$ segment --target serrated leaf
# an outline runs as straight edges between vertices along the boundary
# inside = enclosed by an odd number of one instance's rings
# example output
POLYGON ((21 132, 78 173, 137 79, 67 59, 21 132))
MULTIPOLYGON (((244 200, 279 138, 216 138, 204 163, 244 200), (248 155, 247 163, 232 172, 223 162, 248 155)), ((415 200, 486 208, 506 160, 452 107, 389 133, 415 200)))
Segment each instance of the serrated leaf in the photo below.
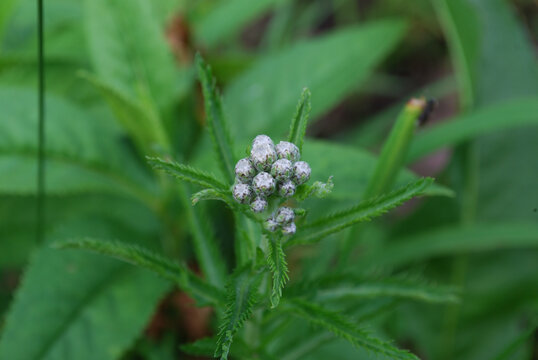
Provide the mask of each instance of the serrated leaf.
POLYGON ((72 251, 60 252, 48 249, 40 249, 34 256, 19 288, 7 318, 0 343, 0 359, 83 360, 114 360, 122 356, 144 329, 158 302, 170 286, 166 283, 147 272, 115 261, 94 255, 72 251))
POLYGON ((231 279, 227 287, 227 303, 224 317, 219 328, 217 343, 217 347, 215 351, 215 357, 220 357, 221 360, 226 360, 228 356, 233 339, 238 330, 242 327, 245 321, 249 318, 258 299, 258 289, 261 279, 261 273, 255 273, 251 268, 249 263, 247 266, 237 269, 231 279))
POLYGON ((157 157, 146 157, 147 161, 152 165, 154 169, 163 170, 168 174, 177 178, 203 187, 207 187, 219 190, 227 190, 227 186, 225 185, 214 176, 194 168, 190 166, 171 161, 164 160, 157 157))
POLYGON ((268 242, 268 252, 267 261, 273 276, 273 282, 271 296, 270 298, 272 307, 273 308, 277 307, 282 296, 282 290, 289 279, 287 263, 286 260, 282 245, 282 236, 271 236, 268 242))
POLYGON ((196 297, 213 304, 218 304, 222 301, 223 297, 222 293, 216 288, 208 284, 190 271, 184 266, 175 263, 159 255, 138 246, 117 242, 109 242, 91 239, 81 239, 67 240, 55 243, 53 246, 61 249, 80 249, 89 250, 104 255, 113 257, 132 264, 152 271, 164 278, 178 284, 180 288, 196 297))
POLYGON ((440 228, 423 233, 416 234, 408 238, 403 238, 380 249, 374 253, 370 253, 358 262, 358 266, 399 266, 414 261, 421 260, 435 256, 439 256, 515 248, 538 248, 538 226, 534 223, 485 223, 459 227, 440 228))
POLYGON ((298 147, 300 152, 302 152, 303 143, 306 130, 307 124, 311 109, 311 99, 310 101, 311 94, 309 88, 304 88, 299 101, 294 115, 291 122, 290 127, 288 138, 288 142, 292 142, 298 147))
POLYGON ((233 201, 229 194, 223 192, 218 190, 212 189, 205 189, 195 193, 191 197, 191 201, 193 206, 197 204, 199 201, 210 200, 217 200, 222 201, 229 205, 233 201))
POLYGON ((387 297, 412 300, 430 303, 459 303, 459 298, 458 293, 453 287, 439 286, 430 284, 424 280, 401 276, 378 279, 361 278, 351 274, 345 274, 338 276, 324 276, 320 278, 305 282, 296 284, 294 289, 290 289, 290 296, 298 294, 302 291, 303 295, 308 294, 318 302, 329 301, 336 301, 344 299, 373 299, 383 297, 387 297))
POLYGON ((206 122, 213 141, 219 164, 229 184, 233 183, 235 178, 235 157, 233 151, 233 144, 227 128, 226 120, 222 106, 221 98, 217 91, 214 78, 210 68, 198 53, 196 56, 196 63, 199 78, 202 88, 204 99, 206 118, 206 122))
POLYGON ((415 197, 423 194, 425 189, 434 181, 430 178, 424 178, 417 181, 390 193, 373 199, 366 200, 351 208, 337 212, 331 215, 323 217, 301 226, 296 236, 286 243, 286 246, 301 244, 308 244, 313 243, 327 236, 338 232, 360 222, 368 221, 375 217, 380 216, 390 210, 415 197))
POLYGON ((406 351, 397 349, 389 343, 380 340, 374 337, 364 330, 347 320, 337 313, 326 309, 318 305, 301 300, 296 299, 286 301, 285 305, 287 310, 293 315, 303 318, 314 324, 321 326, 337 336, 346 340, 356 347, 364 348, 377 354, 388 356, 393 359, 410 360, 419 360, 416 356, 406 351))

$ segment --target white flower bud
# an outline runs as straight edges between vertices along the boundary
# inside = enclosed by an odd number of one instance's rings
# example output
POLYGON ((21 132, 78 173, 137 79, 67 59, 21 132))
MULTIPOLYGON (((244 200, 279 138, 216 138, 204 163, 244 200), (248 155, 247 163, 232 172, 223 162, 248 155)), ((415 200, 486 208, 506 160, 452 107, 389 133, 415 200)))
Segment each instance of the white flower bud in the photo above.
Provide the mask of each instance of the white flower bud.
POLYGON ((264 211, 267 207, 267 201, 262 197, 257 196, 251 204, 251 208, 253 212, 258 213, 260 213, 264 211))
POLYGON ((259 195, 265 196, 269 196, 275 191, 276 183, 275 179, 267 172, 261 172, 255 176, 252 183, 253 188, 255 193, 259 195))
POLYGON ((292 173, 293 167, 292 162, 286 159, 278 159, 280 160, 275 161, 272 166, 271 171, 272 176, 278 181, 283 182, 289 179, 292 173))
POLYGON ((276 145, 276 149, 277 155, 279 159, 287 159, 293 162, 299 160, 300 158, 300 154, 299 150, 295 144, 289 142, 281 141, 276 145))
POLYGON ((248 158, 244 158, 240 160, 236 163, 235 170, 236 179, 243 183, 249 183, 256 174, 256 170, 249 159, 248 158))
POLYGON ((270 137, 266 135, 260 135, 256 136, 252 143, 252 147, 254 147, 258 145, 266 144, 269 145, 274 148, 274 144, 270 137))
POLYGON ((277 211, 275 218, 276 221, 280 224, 288 224, 292 222, 293 222, 295 216, 293 211, 291 208, 287 207, 280 207, 277 211))
POLYGON ((233 197, 240 203, 244 204, 249 202, 252 196, 252 191, 249 185, 241 183, 238 183, 234 185, 233 190, 233 197))
POLYGON ((307 162, 301 161, 299 161, 294 164, 293 169, 293 173, 292 178, 296 184, 296 185, 300 185, 308 181, 310 177, 311 173, 311 170, 307 162))
POLYGON ((255 145, 251 150, 250 157, 253 164, 257 170, 262 171, 270 171, 273 164, 277 158, 276 152, 273 146, 269 144, 263 143, 255 145))
POLYGON ((269 218, 265 221, 264 225, 265 229, 271 232, 275 232, 279 225, 273 218, 269 218))
POLYGON ((296 232, 296 226, 294 222, 292 222, 282 227, 282 231, 283 235, 294 235, 296 232))
POLYGON ((295 184, 290 180, 288 180, 283 183, 279 185, 278 192, 281 197, 283 197, 287 198, 292 196, 295 194, 296 188, 295 184))

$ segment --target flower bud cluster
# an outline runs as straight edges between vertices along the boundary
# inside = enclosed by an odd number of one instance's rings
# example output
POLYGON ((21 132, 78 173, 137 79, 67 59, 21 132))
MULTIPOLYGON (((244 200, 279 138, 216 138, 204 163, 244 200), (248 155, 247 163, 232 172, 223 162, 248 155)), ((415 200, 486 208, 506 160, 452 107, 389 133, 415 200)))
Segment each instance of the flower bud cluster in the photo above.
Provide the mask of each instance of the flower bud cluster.
POLYGON ((288 207, 280 207, 277 211, 266 220, 264 225, 267 231, 274 232, 279 229, 281 230, 283 235, 291 235, 295 234, 296 230, 296 226, 294 222, 295 215, 292 209, 288 207))
MULTIPOLYGON (((267 199, 273 195, 283 198, 289 198, 295 194, 296 187, 308 181, 312 172, 307 162, 300 161, 300 151, 294 143, 282 141, 275 145, 267 135, 258 135, 253 141, 249 157, 239 160, 235 167, 236 180, 233 189, 233 195, 236 201, 243 204, 249 204, 253 212, 260 213, 266 210, 268 204, 267 199)), ((283 233, 287 231, 281 225, 283 233)), ((291 227, 287 230, 292 231, 291 227)))

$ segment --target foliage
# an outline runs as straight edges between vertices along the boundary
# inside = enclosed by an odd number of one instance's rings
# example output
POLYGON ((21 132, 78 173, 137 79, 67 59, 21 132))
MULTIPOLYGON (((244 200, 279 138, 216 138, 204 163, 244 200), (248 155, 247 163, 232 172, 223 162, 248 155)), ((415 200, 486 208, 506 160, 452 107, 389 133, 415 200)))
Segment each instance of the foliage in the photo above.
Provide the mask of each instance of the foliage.
POLYGON ((35 1, 4 0, 0 9, 0 360, 171 359, 189 355, 230 359, 479 359, 530 359, 536 356, 538 229, 536 222, 536 168, 538 109, 538 69, 526 26, 532 29, 531 2, 499 0, 439 0, 362 2, 359 10, 356 1, 239 0, 186 2, 135 0, 51 0, 45 2, 46 114, 44 228, 36 220, 37 131, 35 1), (240 158, 250 158, 250 140, 262 134, 294 144, 312 172, 305 184, 282 177, 297 186, 294 194, 266 195, 266 209, 259 213, 234 198, 235 165, 240 158), (282 221, 274 233, 267 224, 281 207, 290 208, 291 222, 282 221), (429 96, 439 97, 429 121, 442 123, 419 122, 429 96))

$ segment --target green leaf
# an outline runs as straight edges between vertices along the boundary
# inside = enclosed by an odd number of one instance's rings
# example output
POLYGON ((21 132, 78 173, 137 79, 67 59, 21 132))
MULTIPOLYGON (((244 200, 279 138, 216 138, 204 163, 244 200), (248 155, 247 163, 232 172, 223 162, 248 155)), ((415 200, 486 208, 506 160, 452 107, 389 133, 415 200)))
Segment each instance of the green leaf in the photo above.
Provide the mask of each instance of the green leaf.
POLYGON ((9 19, 19 0, 4 0, 0 5, 0 44, 4 38, 4 31, 7 25, 9 19))
POLYGON ((208 14, 194 21, 194 35, 205 45, 209 47, 213 47, 237 34, 248 23, 269 10, 273 7, 287 0, 259 0, 254 2, 247 0, 229 0, 217 4, 208 14))
MULTIPOLYGON (((219 200, 224 202, 228 205, 231 205, 234 200, 233 199, 228 192, 212 189, 205 189, 195 193, 191 197, 191 201, 193 206, 197 204, 200 200, 219 200)), ((235 206, 229 206, 233 209, 235 206)))
POLYGON ((166 109, 179 94, 181 77, 175 66, 173 57, 165 41, 164 32, 155 14, 152 2, 141 0, 85 0, 85 24, 86 36, 93 66, 99 77, 112 87, 129 99, 156 113, 161 109, 166 109))
POLYGON ((524 97, 505 101, 481 108, 475 111, 464 114, 435 126, 420 133, 416 136, 412 144, 405 162, 410 163, 443 147, 455 145, 462 142, 491 132, 504 130, 531 125, 538 125, 538 97, 524 97))
POLYGON ((304 184, 298 187, 295 197, 300 201, 304 200, 313 196, 321 199, 326 197, 330 195, 334 187, 333 180, 333 176, 330 176, 326 183, 321 182, 316 180, 312 185, 308 185, 304 184))
POLYGON ((288 270, 285 254, 282 247, 282 236, 271 236, 268 242, 268 246, 267 253, 268 251, 267 261, 273 276, 273 283, 271 297, 270 296, 272 308, 277 307, 282 296, 282 290, 289 279, 288 270))
POLYGON ((206 64, 201 56, 197 53, 196 60, 196 64, 204 98, 207 125, 213 141, 220 166, 229 184, 234 183, 235 175, 234 169, 235 165, 235 157, 233 151, 233 144, 228 131, 225 117, 221 102, 221 98, 217 91, 215 83, 210 67, 206 64))
POLYGON ((204 282, 184 266, 175 263, 158 255, 138 246, 117 242, 109 242, 91 239, 82 239, 66 240, 53 244, 54 247, 62 249, 82 249, 92 251, 104 255, 113 257, 132 264, 152 271, 164 278, 178 284, 181 289, 212 304, 219 304, 222 299, 222 294, 219 290, 204 282))
POLYGON ((344 274, 339 276, 326 276, 297 284, 295 289, 290 289, 290 296, 301 293, 304 295, 312 294, 310 296, 318 302, 331 301, 336 301, 346 299, 373 299, 383 297, 387 297, 412 300, 429 303, 458 303, 460 299, 455 288, 432 285, 421 279, 407 278, 402 276, 377 279, 362 278, 357 276, 344 274))
POLYGON ((228 356, 233 339, 238 330, 242 327, 245 321, 249 318, 258 299, 258 289, 261 279, 261 274, 253 272, 250 265, 237 269, 232 277, 227 287, 227 303, 224 317, 219 328, 215 357, 220 356, 220 360, 226 360, 228 356))
POLYGON ((534 323, 530 325, 526 331, 525 331, 510 343, 507 347, 503 349, 503 351, 496 356, 494 360, 508 360, 513 358, 514 353, 518 348, 522 347, 523 344, 528 341, 530 342, 535 332, 538 327, 538 322, 534 319, 534 323))
POLYGON ((364 348, 379 355, 384 355, 394 359, 418 360, 418 358, 409 352, 397 349, 390 344, 373 337, 366 331, 358 327, 353 323, 343 318, 340 314, 326 309, 318 305, 307 302, 303 300, 294 299, 285 302, 285 307, 292 314, 307 320, 312 323, 320 326, 335 334, 335 335, 348 341, 357 348, 364 348))
POLYGON ((165 160, 155 157, 146 157, 147 161, 152 165, 154 169, 162 170, 168 174, 177 178, 203 187, 207 187, 222 191, 227 190, 227 186, 221 182, 212 175, 186 165, 171 161, 165 160))
MULTIPOLYGON (((48 194, 54 195, 94 192, 122 193, 133 196, 150 205, 154 203, 156 189, 154 181, 121 140, 122 133, 108 118, 95 115, 53 95, 47 95, 47 121, 45 134, 47 139, 46 152, 46 190, 48 194)), ((0 180, 0 192, 30 195, 36 193, 35 183, 37 151, 37 115, 35 107, 28 105, 35 102, 35 90, 0 87, 0 107, 2 111, 0 115, 0 167, 4 175, 0 180)))
POLYGON ((224 93, 231 126, 234 134, 245 141, 249 141, 255 136, 263 133, 276 138, 284 134, 288 125, 286 120, 296 106, 295 97, 306 86, 313 93, 311 117, 316 117, 326 112, 356 89, 368 76, 375 66, 387 56, 403 35, 405 27, 401 21, 387 20, 352 27, 334 32, 328 35, 297 43, 279 52, 261 58, 227 87, 224 93))
POLYGON ((167 136, 159 123, 159 117, 152 108, 145 108, 137 103, 135 99, 131 99, 106 83, 94 76, 83 71, 79 76, 86 80, 98 90, 104 98, 115 115, 119 123, 137 144, 139 146, 139 150, 145 153, 149 152, 157 144, 167 147, 169 145, 167 136))
POLYGON ((538 248, 538 226, 534 223, 491 223, 489 224, 478 224, 462 227, 456 227, 442 228, 420 234, 416 234, 408 238, 401 239, 361 258, 358 266, 400 266, 414 261, 426 259, 431 257, 458 254, 516 248, 538 248))
POLYGON ((406 186, 387 194, 364 201, 355 206, 315 220, 300 227, 296 236, 289 240, 286 244, 286 246, 301 244, 308 244, 313 243, 358 223, 371 220, 371 218, 379 216, 409 200, 417 196, 423 195, 425 190, 434 180, 430 178, 423 178, 406 186))
POLYGON ((311 109, 311 102, 310 100, 311 94, 308 88, 304 88, 301 97, 297 105, 296 111, 291 123, 288 138, 288 142, 291 142, 298 146, 300 152, 302 152, 304 138, 306 131, 307 124, 311 109))
MULTIPOLYGON (((217 245, 217 240, 204 207, 200 205, 195 208, 190 204, 189 197, 190 190, 188 186, 184 186, 184 184, 179 184, 178 188, 190 226, 190 231, 192 235, 193 244, 194 251, 198 262, 208 282, 215 286, 220 288, 224 286, 225 282, 225 277, 227 273, 226 265, 220 250, 217 245)), ((214 189, 207 189, 204 191, 213 190, 214 189)))
POLYGON ((143 330, 161 298, 169 288, 168 284, 145 271, 94 255, 70 251, 63 252, 47 249, 41 249, 35 253, 7 317, 0 344, 0 359, 40 359, 47 360, 92 359, 114 360, 121 357, 143 330))
POLYGON ((389 190, 396 180, 396 176, 403 166, 405 157, 407 153, 413 137, 417 124, 418 117, 422 114, 427 102, 423 99, 411 99, 405 106, 399 115, 388 138, 385 142, 377 163, 374 173, 370 179, 364 195, 365 198, 377 196, 389 190))

